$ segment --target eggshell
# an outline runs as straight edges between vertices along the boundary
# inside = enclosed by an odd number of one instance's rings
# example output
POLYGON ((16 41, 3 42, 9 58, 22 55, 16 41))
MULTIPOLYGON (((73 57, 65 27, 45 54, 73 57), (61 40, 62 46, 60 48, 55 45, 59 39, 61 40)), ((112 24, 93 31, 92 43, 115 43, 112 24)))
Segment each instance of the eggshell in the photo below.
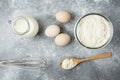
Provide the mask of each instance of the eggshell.
POLYGON ((45 35, 49 37, 53 37, 57 36, 60 32, 60 27, 56 25, 51 25, 47 27, 45 31, 45 35))
POLYGON ((59 46, 65 46, 69 44, 70 42, 70 36, 69 35, 65 33, 60 33, 62 34, 57 35, 55 39, 55 44, 59 46))
POLYGON ((71 17, 70 13, 66 11, 60 11, 58 12, 57 12, 55 16, 57 21, 58 21, 62 23, 66 23, 70 21, 71 17))

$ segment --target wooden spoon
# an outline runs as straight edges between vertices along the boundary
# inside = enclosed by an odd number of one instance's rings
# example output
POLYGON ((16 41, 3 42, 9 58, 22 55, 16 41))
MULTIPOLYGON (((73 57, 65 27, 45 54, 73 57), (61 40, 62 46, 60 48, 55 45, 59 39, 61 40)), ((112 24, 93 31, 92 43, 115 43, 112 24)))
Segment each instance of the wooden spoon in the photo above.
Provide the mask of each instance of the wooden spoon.
POLYGON ((100 54, 90 57, 84 59, 70 58, 71 57, 63 59, 60 64, 60 67, 63 69, 67 70, 71 69, 75 67, 82 62, 88 61, 91 60, 99 59, 103 58, 107 58, 111 56, 113 54, 110 52, 107 52, 100 54))

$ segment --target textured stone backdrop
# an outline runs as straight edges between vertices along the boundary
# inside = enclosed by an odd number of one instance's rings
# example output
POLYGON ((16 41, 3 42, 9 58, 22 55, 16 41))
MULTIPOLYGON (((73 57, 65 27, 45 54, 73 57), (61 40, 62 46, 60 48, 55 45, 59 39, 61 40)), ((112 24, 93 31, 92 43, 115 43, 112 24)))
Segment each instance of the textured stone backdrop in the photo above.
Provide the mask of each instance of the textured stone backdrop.
POLYGON ((28 71, 10 67, 0 67, 0 80, 120 80, 120 0, 0 0, 0 53, 0 59, 9 59, 20 58, 28 56, 42 56, 47 57, 48 68, 44 75, 41 75, 40 71, 28 71), (75 40, 74 35, 74 27, 76 22, 81 16, 86 14, 89 13, 99 13, 105 15, 110 19, 113 24, 114 28, 114 35, 112 40, 110 44, 104 48, 91 50, 93 49, 88 49, 82 46, 75 40), (40 25, 40 29, 39 33, 35 38, 31 39, 24 39, 17 35, 16 35, 12 32, 10 24, 8 24, 8 21, 11 20, 17 16, 31 16, 37 19, 40 25), (101 53, 106 51, 110 51, 114 54, 111 58, 98 60, 91 61, 83 63, 76 67, 75 69, 68 71, 61 70, 59 67, 59 62, 64 58, 70 56, 74 57, 83 58, 87 57, 101 53), (49 38, 44 35, 44 31, 46 27, 47 26, 51 24, 57 24, 61 27, 62 31, 71 35, 72 39, 71 43, 67 46, 63 47, 59 47, 55 45, 54 40, 53 38, 49 38), (71 23, 63 24, 60 23, 55 20, 55 13, 60 10, 65 10, 69 11, 72 15, 72 20, 69 22, 71 23))

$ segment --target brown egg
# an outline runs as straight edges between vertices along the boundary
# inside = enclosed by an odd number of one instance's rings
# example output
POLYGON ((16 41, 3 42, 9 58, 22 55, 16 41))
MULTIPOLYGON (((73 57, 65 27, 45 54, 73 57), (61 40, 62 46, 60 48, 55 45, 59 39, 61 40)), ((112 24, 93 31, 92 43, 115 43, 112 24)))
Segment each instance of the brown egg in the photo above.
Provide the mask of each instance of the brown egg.
POLYGON ((49 37, 53 37, 57 36, 60 32, 60 27, 56 25, 51 25, 47 27, 45 31, 45 35, 49 37))
POLYGON ((66 23, 70 21, 71 17, 70 13, 66 11, 61 11, 57 12, 55 16, 58 21, 62 23, 66 23))
POLYGON ((59 46, 67 46, 65 45, 69 44, 70 40, 70 36, 69 35, 65 33, 60 33, 62 34, 57 35, 55 39, 55 44, 59 46))

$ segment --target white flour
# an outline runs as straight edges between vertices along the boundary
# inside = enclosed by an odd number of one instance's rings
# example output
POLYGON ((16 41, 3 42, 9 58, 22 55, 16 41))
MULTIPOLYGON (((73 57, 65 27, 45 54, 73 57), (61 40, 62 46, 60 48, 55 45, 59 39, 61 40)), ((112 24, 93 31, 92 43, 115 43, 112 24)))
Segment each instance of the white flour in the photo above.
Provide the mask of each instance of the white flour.
POLYGON ((108 21, 103 17, 98 15, 89 15, 87 16, 82 19, 81 20, 78 25, 77 30, 77 36, 80 42, 84 45, 88 47, 95 48, 103 46, 109 39, 110 37, 110 29, 109 25, 110 26, 108 21))
POLYGON ((74 67, 76 65, 73 61, 72 59, 65 59, 62 63, 62 68, 66 69, 70 69, 74 67))

